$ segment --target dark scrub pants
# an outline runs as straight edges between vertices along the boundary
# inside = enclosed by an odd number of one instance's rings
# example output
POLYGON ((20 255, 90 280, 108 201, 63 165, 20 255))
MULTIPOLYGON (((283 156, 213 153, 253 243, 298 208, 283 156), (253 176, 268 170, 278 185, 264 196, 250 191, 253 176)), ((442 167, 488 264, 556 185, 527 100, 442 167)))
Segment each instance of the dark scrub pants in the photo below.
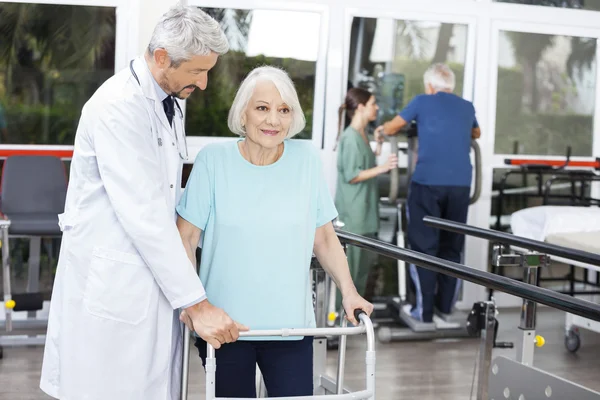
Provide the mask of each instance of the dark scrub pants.
MULTIPOLYGON (((423 222, 423 217, 428 216, 446 219, 457 222, 466 223, 470 198, 470 187, 458 186, 430 186, 412 182, 410 186, 408 201, 408 241, 411 249, 420 252, 450 261, 460 263, 464 240, 464 235, 441 230, 427 226, 423 222)), ((455 304, 459 287, 456 278, 411 265, 411 276, 416 288, 417 303, 411 313, 414 317, 425 322, 432 322, 435 307, 443 313, 449 314, 455 304)))

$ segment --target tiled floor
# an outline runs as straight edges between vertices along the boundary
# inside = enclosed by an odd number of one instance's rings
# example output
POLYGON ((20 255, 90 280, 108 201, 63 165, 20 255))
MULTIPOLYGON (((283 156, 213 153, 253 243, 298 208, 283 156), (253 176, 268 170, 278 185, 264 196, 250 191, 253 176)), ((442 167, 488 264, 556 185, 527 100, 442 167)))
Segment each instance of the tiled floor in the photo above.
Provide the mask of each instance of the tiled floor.
MULTIPOLYGON (((432 342, 409 342, 385 344, 377 343, 377 399, 435 400, 440 399, 463 400, 476 399, 474 392, 471 398, 472 380, 479 341, 475 339, 463 339, 432 342)), ((546 346, 536 350, 534 364, 538 367, 600 392, 600 334, 582 331, 582 347, 577 354, 570 354, 564 347, 564 313, 542 308, 538 313, 538 333, 546 338, 546 346)), ((42 354, 42 348, 6 348, 4 358, 0 363, 0 400, 49 400, 38 388, 42 354)), ((350 389, 360 389, 364 383, 363 368, 365 341, 359 337, 349 338, 345 380, 350 389)), ((516 341, 519 316, 517 312, 501 312, 500 317, 499 341, 516 341)), ((204 375, 198 358, 194 352, 191 365, 190 400, 204 399, 204 375)), ((335 376, 337 351, 330 351, 328 355, 329 374, 335 376)), ((495 349, 493 354, 514 357, 515 349, 495 349)))

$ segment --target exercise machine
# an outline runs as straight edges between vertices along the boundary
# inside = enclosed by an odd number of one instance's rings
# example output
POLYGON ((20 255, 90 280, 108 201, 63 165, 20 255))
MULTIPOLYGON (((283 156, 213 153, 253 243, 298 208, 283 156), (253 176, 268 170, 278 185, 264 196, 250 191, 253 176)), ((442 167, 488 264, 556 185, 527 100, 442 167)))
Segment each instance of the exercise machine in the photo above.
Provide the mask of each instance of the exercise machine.
MULTIPOLYGON (((445 338, 465 338, 473 336, 467 325, 468 314, 455 309, 452 314, 436 313, 433 323, 426 323, 418 321, 410 316, 411 305, 409 299, 411 283, 407 278, 409 265, 399 259, 397 263, 398 279, 398 296, 386 297, 381 297, 373 299, 376 311, 374 320, 378 328, 378 339, 383 342, 407 340, 429 340, 445 338)), ((395 234, 390 240, 385 240, 400 247, 407 247, 406 240, 407 225, 405 207, 406 199, 399 196, 400 186, 400 179, 398 170, 390 172, 389 198, 383 200, 382 208, 395 208, 395 221, 386 223, 394 226, 395 234)), ((418 133, 414 122, 407 131, 407 166, 406 185, 408 185, 416 164, 418 149, 418 133)), ((472 140, 471 145, 474 169, 474 182, 470 205, 478 200, 481 190, 481 154, 479 146, 476 140, 472 140)), ((389 141, 393 149, 398 149, 397 136, 392 136, 389 141)), ((388 210, 387 216, 392 215, 388 210)))

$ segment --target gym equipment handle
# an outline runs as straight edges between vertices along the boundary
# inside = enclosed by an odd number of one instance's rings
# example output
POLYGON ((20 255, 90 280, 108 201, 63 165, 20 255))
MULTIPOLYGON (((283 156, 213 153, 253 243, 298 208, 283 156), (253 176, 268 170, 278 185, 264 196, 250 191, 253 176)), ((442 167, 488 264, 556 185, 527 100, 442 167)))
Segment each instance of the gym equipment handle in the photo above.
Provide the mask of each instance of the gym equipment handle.
MULTIPOLYGON (((389 204, 395 204, 397 199, 398 194, 399 182, 399 173, 398 166, 390 171, 390 181, 389 204)), ((397 135, 389 136, 391 152, 391 154, 398 154, 398 140, 397 135)))
POLYGON ((481 152, 480 147, 476 139, 471 139, 471 147, 474 153, 474 181, 474 191, 470 199, 470 203, 468 204, 473 204, 478 201, 481 193, 482 178, 481 163, 481 152))
POLYGON ((510 278, 498 275, 461 264, 445 260, 414 251, 401 248, 382 241, 372 239, 340 230, 335 231, 342 242, 369 250, 382 255, 397 259, 440 273, 451 276, 525 299, 600 322, 600 305, 554 291, 518 281, 510 278))
POLYGON ((551 244, 510 234, 498 231, 480 228, 461 223, 456 222, 434 217, 427 216, 423 218, 423 222, 428 226, 444 230, 472 236, 508 245, 512 245, 525 248, 547 254, 569 259, 596 266, 600 266, 600 255, 592 253, 551 244))

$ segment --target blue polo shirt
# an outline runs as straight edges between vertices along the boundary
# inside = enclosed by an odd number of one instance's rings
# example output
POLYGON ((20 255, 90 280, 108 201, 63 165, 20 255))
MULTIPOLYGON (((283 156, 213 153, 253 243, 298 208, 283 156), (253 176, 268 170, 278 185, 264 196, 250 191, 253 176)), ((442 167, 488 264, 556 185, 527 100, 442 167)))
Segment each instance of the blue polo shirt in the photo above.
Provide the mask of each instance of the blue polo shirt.
MULTIPOLYGON (((202 252, 200 276, 210 302, 225 311, 235 320, 253 329, 307 328, 316 326, 309 269, 312 255, 316 229, 337 217, 337 212, 326 182, 318 152, 311 143, 298 140, 285 140, 283 154, 277 162, 266 166, 253 165, 242 156, 238 148, 238 140, 207 145, 198 154, 177 210, 180 216, 202 230, 202 252)), ((293 340, 299 337, 270 337, 266 338, 244 338, 248 340, 293 340)))
POLYGON ((414 182, 424 185, 437 186, 471 186, 472 174, 472 167, 470 159, 470 148, 472 129, 478 126, 474 107, 472 103, 452 93, 440 92, 432 95, 418 95, 398 114, 409 123, 414 120, 417 124, 419 145, 417 163, 412 178, 414 182))

